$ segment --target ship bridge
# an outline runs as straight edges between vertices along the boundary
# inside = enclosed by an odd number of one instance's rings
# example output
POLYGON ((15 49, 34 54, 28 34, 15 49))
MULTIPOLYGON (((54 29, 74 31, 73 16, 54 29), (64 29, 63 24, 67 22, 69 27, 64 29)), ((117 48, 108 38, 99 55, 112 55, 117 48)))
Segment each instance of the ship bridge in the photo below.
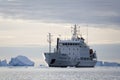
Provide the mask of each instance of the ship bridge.
POLYGON ((82 46, 87 46, 86 42, 85 44, 83 40, 59 40, 59 45, 72 45, 70 46, 75 45, 73 46, 77 45, 82 46))
POLYGON ((84 38, 83 37, 79 35, 79 31, 77 25, 74 25, 73 29, 72 27, 73 31, 72 29, 73 33, 71 39, 65 40, 60 40, 58 37, 59 42, 58 40, 59 44, 68 45, 78 45, 82 44, 86 45, 85 41, 84 43, 84 38))

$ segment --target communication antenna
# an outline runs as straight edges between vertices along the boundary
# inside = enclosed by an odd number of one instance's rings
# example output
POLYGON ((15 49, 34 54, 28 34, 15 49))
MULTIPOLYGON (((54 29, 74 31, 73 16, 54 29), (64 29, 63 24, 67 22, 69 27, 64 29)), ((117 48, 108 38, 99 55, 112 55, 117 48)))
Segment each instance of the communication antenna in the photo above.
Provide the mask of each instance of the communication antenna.
POLYGON ((48 39, 47 40, 49 44, 49 53, 51 53, 51 44, 52 42, 51 35, 52 37, 51 33, 48 33, 48 39))
POLYGON ((87 45, 88 43, 88 24, 87 26, 87 45))
POLYGON ((81 29, 80 31, 80 25, 78 28, 78 34, 80 38, 81 36, 81 32, 80 34, 81 29))

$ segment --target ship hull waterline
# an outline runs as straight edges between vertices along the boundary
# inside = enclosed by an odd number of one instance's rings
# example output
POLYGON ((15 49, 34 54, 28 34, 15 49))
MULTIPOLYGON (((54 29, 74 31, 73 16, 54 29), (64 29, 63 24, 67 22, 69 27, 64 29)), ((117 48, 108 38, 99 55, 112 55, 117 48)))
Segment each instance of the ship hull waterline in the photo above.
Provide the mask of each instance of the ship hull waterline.
POLYGON ((78 67, 76 68, 83 67, 94 67, 97 61, 98 60, 77 60, 76 58, 71 60, 69 56, 65 54, 53 53, 44 53, 45 57, 45 60, 49 67, 78 67))

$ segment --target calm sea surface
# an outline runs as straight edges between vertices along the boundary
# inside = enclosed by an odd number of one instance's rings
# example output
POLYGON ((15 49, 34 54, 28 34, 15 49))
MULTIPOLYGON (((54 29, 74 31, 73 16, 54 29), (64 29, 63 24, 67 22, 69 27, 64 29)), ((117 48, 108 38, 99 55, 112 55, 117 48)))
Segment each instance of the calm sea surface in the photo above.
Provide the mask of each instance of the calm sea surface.
POLYGON ((0 70, 0 80, 120 80, 120 67, 103 67, 87 68, 30 68, 32 67, 28 68, 23 68, 25 67, 19 68, 21 67, 14 68, 10 68, 6 67, 6 68, 1 67, 0 70))

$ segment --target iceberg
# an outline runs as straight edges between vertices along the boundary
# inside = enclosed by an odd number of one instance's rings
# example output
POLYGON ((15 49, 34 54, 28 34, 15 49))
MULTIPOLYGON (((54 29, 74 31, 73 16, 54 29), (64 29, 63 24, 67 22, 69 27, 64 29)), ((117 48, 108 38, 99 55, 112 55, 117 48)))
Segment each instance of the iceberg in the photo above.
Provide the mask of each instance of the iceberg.
POLYGON ((94 66, 103 66, 103 62, 101 61, 97 61, 96 65, 94 66))
POLYGON ((109 62, 97 61, 96 66, 103 66, 112 67, 116 67, 120 66, 120 63, 113 62, 109 62))
POLYGON ((34 62, 27 58, 28 57, 22 56, 21 55, 14 58, 11 58, 11 61, 9 63, 10 66, 34 66, 34 62))
POLYGON ((104 62, 104 66, 118 66, 118 63, 112 62, 104 62))
POLYGON ((3 60, 1 61, 0 59, 0 66, 8 66, 7 61, 8 60, 3 60))

